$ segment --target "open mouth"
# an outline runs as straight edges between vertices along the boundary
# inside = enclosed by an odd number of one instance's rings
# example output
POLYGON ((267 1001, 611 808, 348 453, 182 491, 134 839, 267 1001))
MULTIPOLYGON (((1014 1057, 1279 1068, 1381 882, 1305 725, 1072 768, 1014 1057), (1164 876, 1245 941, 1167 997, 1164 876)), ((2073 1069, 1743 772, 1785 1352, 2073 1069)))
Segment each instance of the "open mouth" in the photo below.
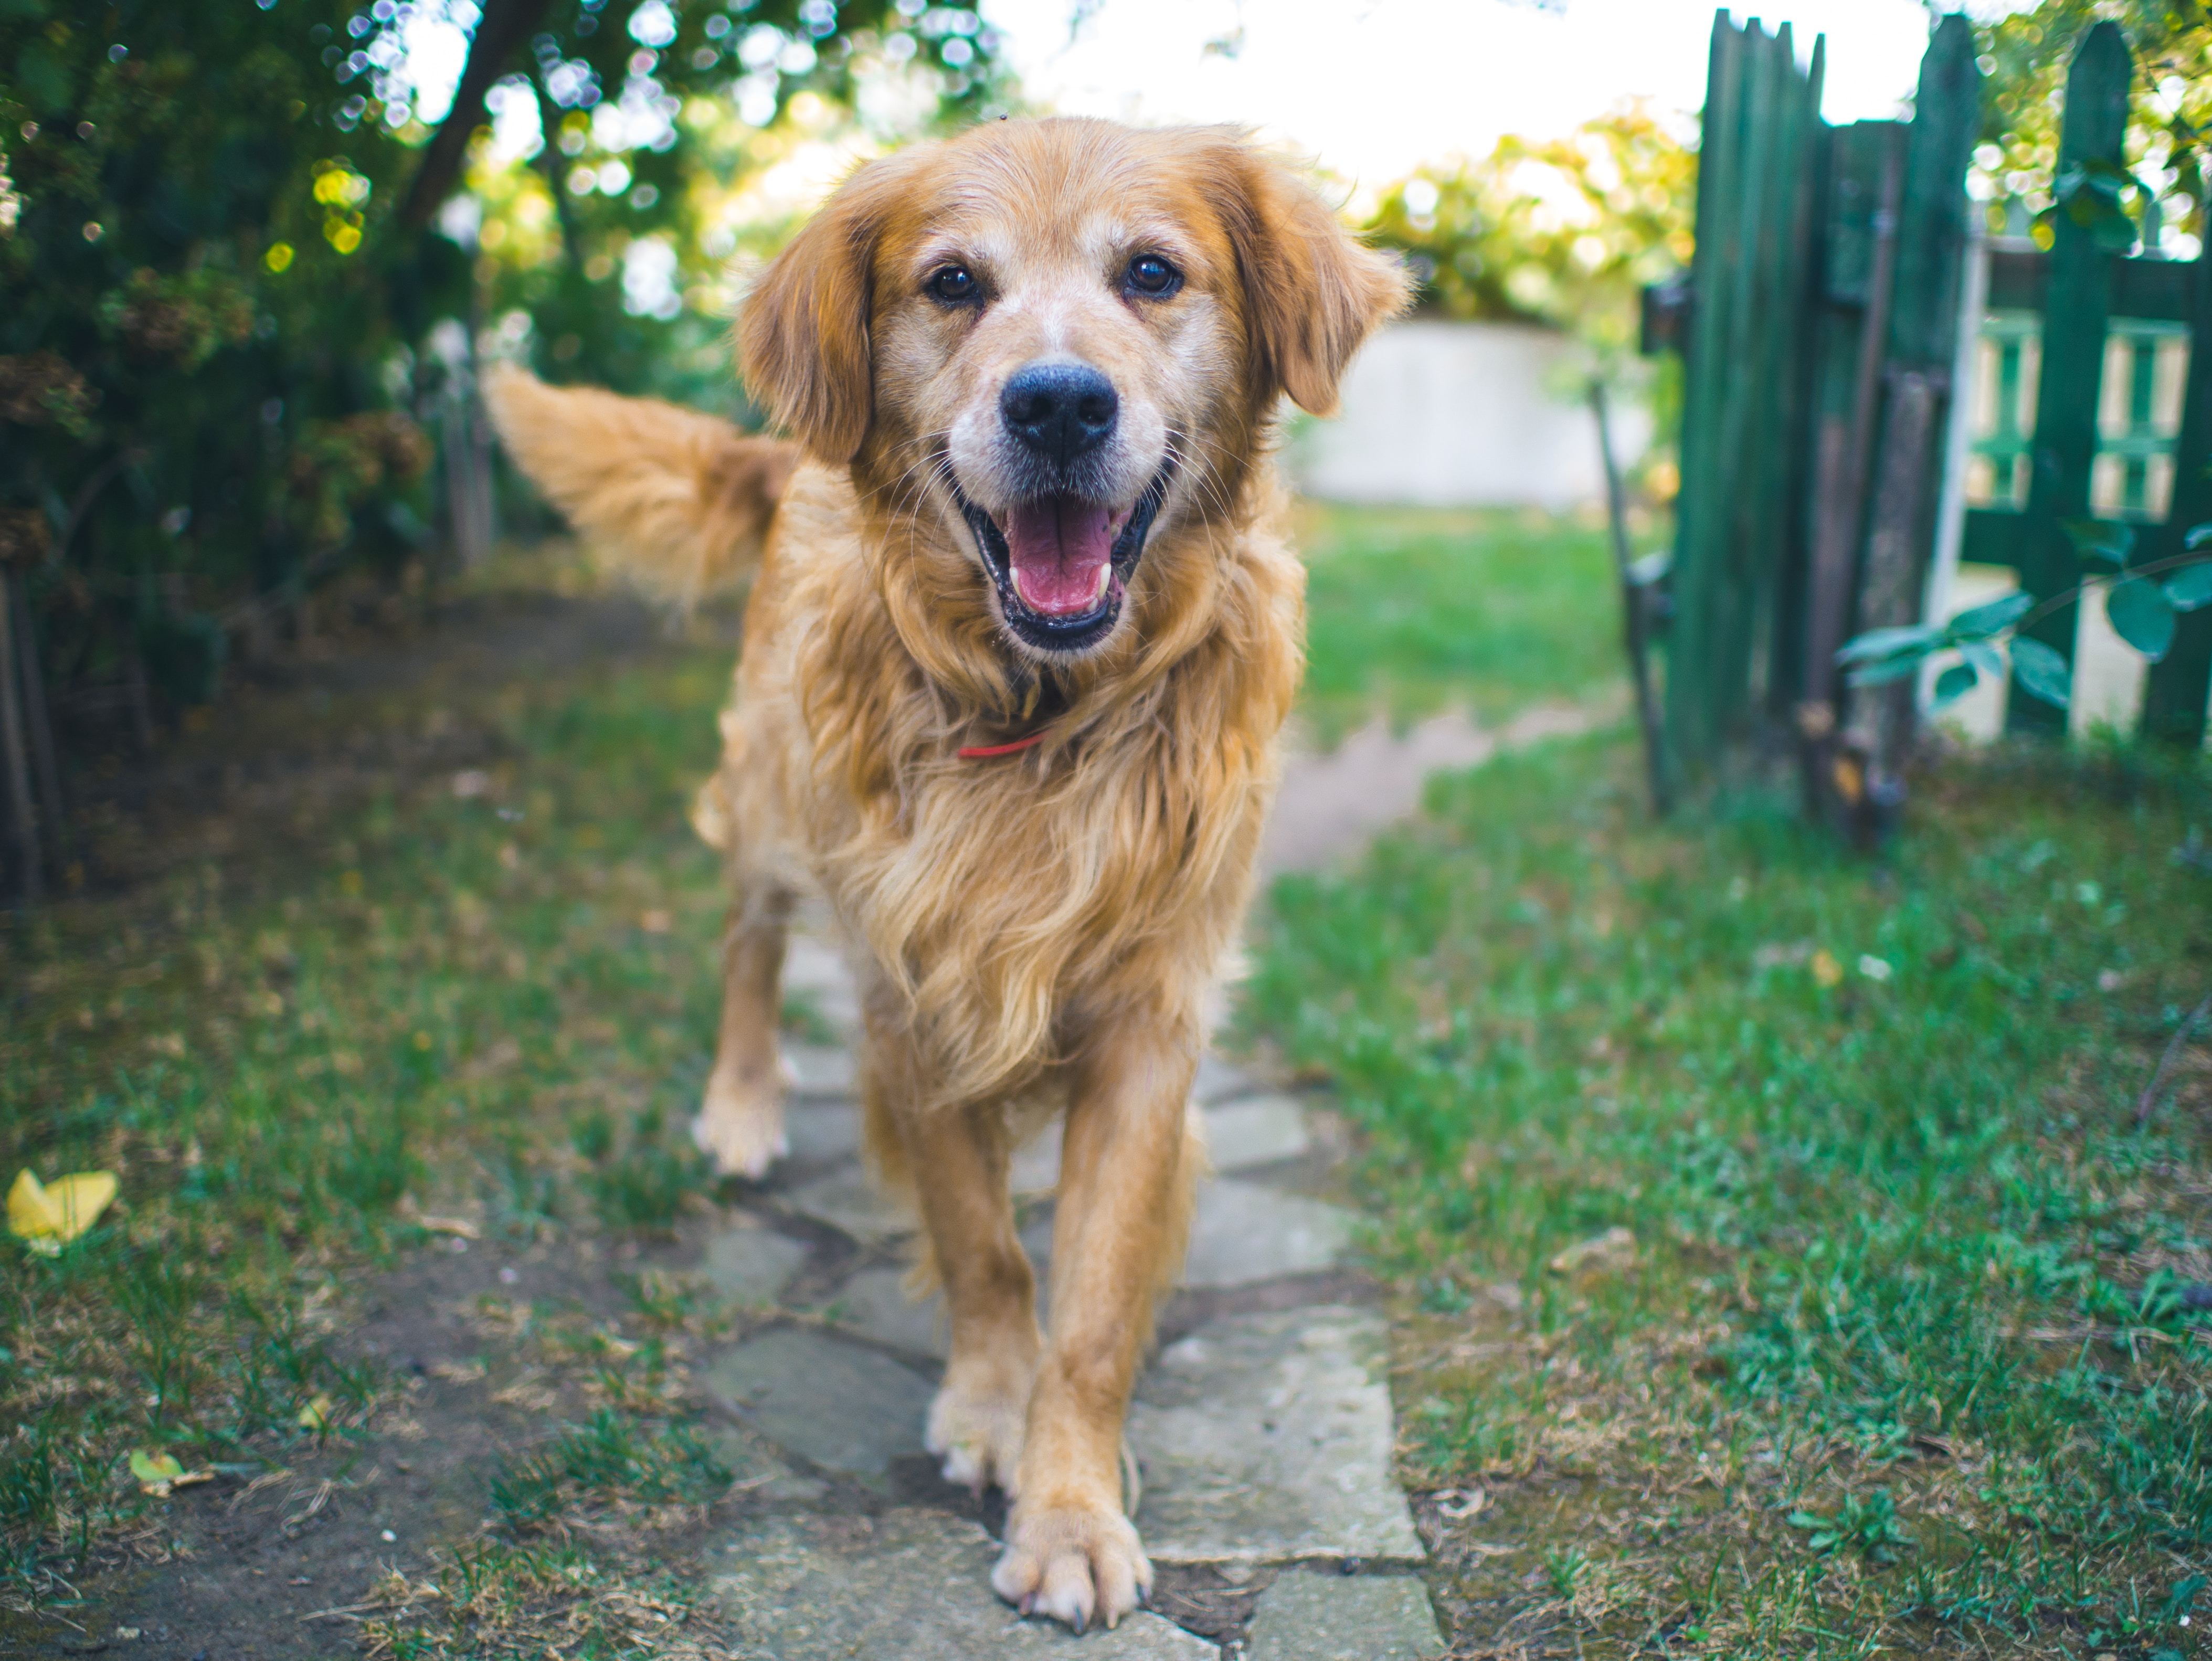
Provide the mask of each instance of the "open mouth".
POLYGON ((1112 631, 1126 597, 1127 581, 1142 555, 1149 531, 1167 490, 1170 471, 1164 467, 1132 505, 1115 510, 1069 494, 1046 495, 1019 504, 997 518, 971 502, 955 484, 954 491, 998 590, 1006 625, 1018 637, 1037 650, 1076 654, 1098 644, 1112 631))

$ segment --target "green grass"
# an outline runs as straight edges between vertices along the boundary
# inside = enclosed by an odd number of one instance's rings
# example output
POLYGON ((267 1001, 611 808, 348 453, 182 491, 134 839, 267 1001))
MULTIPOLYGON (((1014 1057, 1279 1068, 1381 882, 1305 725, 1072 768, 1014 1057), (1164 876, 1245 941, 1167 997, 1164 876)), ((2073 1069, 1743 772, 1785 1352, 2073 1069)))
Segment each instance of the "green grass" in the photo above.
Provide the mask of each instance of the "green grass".
POLYGON ((1480 1631, 1587 1655, 1843 1656, 1889 1651, 2151 1657, 2203 1653, 2203 1621, 2183 1626, 2212 1558, 2212 1347, 2183 1289, 2212 1281, 2212 1076, 2197 1062, 2144 1130, 2132 1105, 2181 1017, 2212 985, 2212 878, 2171 855, 2212 812, 2202 773, 2165 776, 2124 755, 1959 762, 1919 787, 1906 835, 1879 864, 1849 858, 1778 800, 1657 827, 1643 812, 1634 751, 1616 734, 1511 757, 1432 785, 1431 816, 1380 844, 1356 874, 1279 883, 1243 1019, 1300 1066, 1333 1079, 1365 1137, 1376 1254, 1400 1299, 1401 1457, 1414 1487, 1481 1486, 1488 1506, 1447 1530, 1443 1590, 1480 1631))
POLYGON ((1301 509, 1297 542, 1309 566, 1309 666, 1302 712, 1328 739, 1359 724, 1381 708, 1400 725, 1451 704, 1463 704, 1478 721, 1494 721, 1536 703, 1591 697, 1623 678, 1618 597, 1602 529, 1532 512, 1422 509, 1312 505, 1301 509))
MULTIPOLYGON (((246 868, 252 891, 211 865, 172 878, 158 891, 60 904, 1 932, 0 1177, 105 1168, 118 1174, 121 1198, 94 1231, 49 1260, 0 1240, 0 1403, 21 1432, 0 1442, 0 1597, 20 1604, 50 1596, 149 1507, 126 1472, 131 1449, 170 1449, 189 1467, 274 1468, 301 1440, 357 1434, 386 1381, 333 1359, 333 1315, 352 1276, 425 1238, 410 1216, 459 1210, 512 1239, 566 1229, 659 1232, 713 1183, 683 1129, 709 1062, 720 897, 715 863, 684 823, 690 794, 715 754, 713 713, 726 688, 727 648, 673 643, 641 668, 584 663, 556 680, 516 683, 463 711, 495 752, 489 794, 457 798, 451 769, 381 773, 363 794, 285 828, 310 851, 246 868), (328 1425, 301 1427, 302 1409, 328 1396, 328 1425)), ((430 686, 326 709, 301 698, 287 736, 302 750, 340 752, 356 733, 418 731, 442 693, 430 686)))

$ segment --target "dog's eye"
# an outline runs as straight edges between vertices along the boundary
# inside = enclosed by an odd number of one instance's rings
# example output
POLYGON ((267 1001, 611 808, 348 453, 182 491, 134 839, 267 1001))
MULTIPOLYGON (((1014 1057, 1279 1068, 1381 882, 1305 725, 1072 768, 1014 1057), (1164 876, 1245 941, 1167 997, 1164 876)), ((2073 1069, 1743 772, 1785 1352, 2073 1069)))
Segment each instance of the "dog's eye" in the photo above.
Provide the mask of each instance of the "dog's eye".
POLYGON ((1133 259, 1128 267, 1127 281, 1130 288, 1147 296, 1158 298, 1172 295, 1182 284, 1182 274, 1164 259, 1155 254, 1144 254, 1133 259))
POLYGON ((951 265, 932 275, 927 284, 928 292, 935 298, 949 304, 965 304, 979 297, 979 285, 971 273, 963 267, 951 265))

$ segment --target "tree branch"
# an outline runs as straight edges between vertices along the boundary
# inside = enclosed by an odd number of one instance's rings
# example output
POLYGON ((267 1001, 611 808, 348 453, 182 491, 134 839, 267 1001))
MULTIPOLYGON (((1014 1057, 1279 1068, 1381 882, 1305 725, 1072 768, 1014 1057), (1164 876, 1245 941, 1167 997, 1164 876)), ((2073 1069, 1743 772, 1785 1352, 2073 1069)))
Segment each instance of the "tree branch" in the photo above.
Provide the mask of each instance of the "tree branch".
POLYGON ((550 0, 487 0, 471 42, 469 56, 449 113, 426 149, 398 216, 401 223, 416 230, 427 224, 454 188, 465 167, 468 145, 483 112, 486 95, 547 12, 550 0))

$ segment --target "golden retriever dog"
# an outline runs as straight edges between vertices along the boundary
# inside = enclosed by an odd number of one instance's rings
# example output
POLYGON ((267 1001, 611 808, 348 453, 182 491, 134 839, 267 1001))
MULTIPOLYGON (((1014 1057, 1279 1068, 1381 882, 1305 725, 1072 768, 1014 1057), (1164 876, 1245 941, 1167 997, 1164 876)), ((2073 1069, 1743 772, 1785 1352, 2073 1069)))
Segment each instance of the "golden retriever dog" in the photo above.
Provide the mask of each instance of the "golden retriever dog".
POLYGON ((1133 131, 1094 119, 997 122, 860 167, 752 285, 738 329, 744 382, 796 443, 757 438, 672 406, 502 377, 491 402, 511 454, 582 532, 665 590, 684 595, 757 563, 719 771, 702 792, 696 823, 726 859, 732 888, 719 1050, 695 1133, 726 1172, 757 1177, 785 1148, 776 1032, 786 925, 798 897, 824 897, 863 994, 866 1140, 881 1177, 912 1195, 950 1314, 951 1354, 925 1432, 950 1481, 1000 1484, 1012 1503, 993 1585, 1024 1611, 1112 1625, 1147 1592, 1152 1573, 1122 1503, 1123 1418, 1157 1298, 1177 1278, 1204 1153, 1186 1104, 1206 1035, 1200 1007, 1240 922, 1303 656, 1303 572, 1278 526, 1282 502, 1270 459, 1282 397, 1326 415, 1349 358, 1405 301, 1400 271, 1348 236, 1314 190, 1227 129, 1133 131), (1008 1192, 1011 1150, 1050 1112, 1064 1115, 1046 1336, 1008 1192))

